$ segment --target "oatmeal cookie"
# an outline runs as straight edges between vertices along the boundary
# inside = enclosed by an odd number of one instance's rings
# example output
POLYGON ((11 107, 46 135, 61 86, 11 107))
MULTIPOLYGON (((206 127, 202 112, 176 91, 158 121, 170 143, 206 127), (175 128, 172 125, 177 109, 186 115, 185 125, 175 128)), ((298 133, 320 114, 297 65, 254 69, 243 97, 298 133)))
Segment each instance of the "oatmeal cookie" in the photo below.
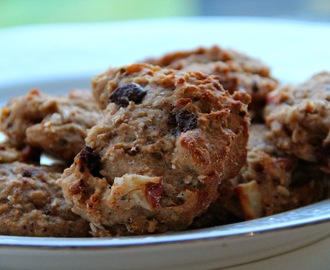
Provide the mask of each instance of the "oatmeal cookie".
POLYGON ((7 136, 10 144, 18 148, 20 148, 26 144, 44 151, 50 154, 60 158, 72 161, 73 157, 85 146, 84 139, 86 135, 86 130, 94 125, 97 121, 100 115, 99 109, 96 103, 94 102, 90 92, 82 90, 75 90, 70 92, 67 97, 57 97, 48 95, 36 90, 32 90, 25 96, 13 98, 6 106, 2 108, 0 121, 0 128, 7 136))
POLYGON ((280 88, 270 94, 268 98, 268 104, 265 111, 265 119, 271 130, 271 139, 276 145, 280 149, 301 159, 311 162, 324 162, 324 169, 330 173, 330 72, 324 72, 315 75, 306 82, 297 86, 288 86, 280 88))
POLYGON ((29 165, 19 162, 0 164, 0 234, 5 235, 52 237, 83 237, 89 235, 89 223, 81 218, 77 215, 71 212, 69 204, 64 200, 61 188, 56 181, 60 176, 63 169, 56 166, 50 167, 29 165))
POLYGON ((164 69, 146 64, 136 64, 119 68, 111 68, 93 79, 92 87, 94 96, 104 109, 104 118, 87 133, 86 146, 76 157, 72 166, 64 172, 60 180, 65 197, 73 206, 72 210, 92 223, 95 236, 144 234, 186 229, 195 217, 204 211, 217 196, 217 185, 227 176, 237 174, 245 161, 249 119, 247 111, 248 95, 244 92, 236 92, 233 96, 224 90, 216 78, 196 72, 183 72, 164 69))
POLYGON ((199 71, 208 74, 217 75, 224 88, 232 93, 238 90, 244 90, 251 95, 252 99, 249 109, 251 117, 256 121, 260 121, 262 113, 262 109, 266 102, 266 96, 278 86, 278 82, 271 76, 269 68, 259 60, 239 52, 229 49, 226 50, 217 46, 209 48, 200 48, 193 50, 170 53, 159 58, 154 58, 146 59, 145 61, 152 64, 174 69, 179 70, 199 71))
POLYGON ((237 176, 227 181, 224 180, 218 189, 220 196, 218 200, 210 206, 209 210, 203 215, 194 221, 193 227, 196 228, 258 218, 275 214, 290 210, 316 202, 326 198, 328 195, 330 178, 316 164, 304 161, 292 156, 286 154, 278 149, 267 140, 268 128, 264 125, 255 124, 251 126, 248 152, 247 159, 247 164, 237 176))

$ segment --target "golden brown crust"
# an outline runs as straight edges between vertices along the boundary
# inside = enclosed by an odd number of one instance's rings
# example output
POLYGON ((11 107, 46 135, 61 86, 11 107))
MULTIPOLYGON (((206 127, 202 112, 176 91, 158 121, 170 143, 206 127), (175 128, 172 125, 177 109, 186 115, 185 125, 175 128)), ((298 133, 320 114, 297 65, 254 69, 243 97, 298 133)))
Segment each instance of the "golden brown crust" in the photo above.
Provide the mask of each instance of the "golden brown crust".
POLYGON ((118 235, 156 233, 172 230, 181 230, 186 228, 196 216, 203 212, 217 196, 217 187, 223 178, 236 173, 245 162, 246 154, 247 132, 249 119, 245 102, 250 99, 243 92, 234 96, 225 91, 214 77, 195 72, 180 72, 172 70, 166 70, 147 64, 135 64, 130 66, 110 69, 93 79, 93 94, 104 110, 104 118, 90 130, 86 139, 87 146, 75 159, 75 163, 63 173, 61 183, 66 199, 73 203, 73 211, 92 222, 94 229, 94 235, 118 235))
POLYGON ((219 81, 225 89, 232 93, 239 90, 243 90, 250 94, 252 99, 249 109, 252 119, 259 122, 262 118, 262 110, 266 102, 267 95, 278 86, 278 82, 271 76, 269 67, 257 59, 236 51, 229 49, 224 49, 218 46, 214 46, 209 48, 200 48, 189 51, 181 51, 167 54, 162 57, 146 59, 146 62, 163 67, 187 71, 197 71, 218 76, 219 81))

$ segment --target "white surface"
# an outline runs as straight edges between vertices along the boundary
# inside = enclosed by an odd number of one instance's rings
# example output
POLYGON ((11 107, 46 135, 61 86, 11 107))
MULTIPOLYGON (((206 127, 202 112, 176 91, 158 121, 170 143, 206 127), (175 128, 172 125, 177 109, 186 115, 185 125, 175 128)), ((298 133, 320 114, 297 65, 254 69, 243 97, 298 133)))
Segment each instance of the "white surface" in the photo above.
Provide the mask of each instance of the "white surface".
POLYGON ((202 19, 193 18, 165 20, 147 20, 105 24, 65 25, 53 25, 31 26, 0 30, 0 82, 11 82, 25 78, 37 79, 47 76, 72 76, 84 74, 88 75, 98 73, 111 65, 127 64, 152 55, 156 56, 171 50, 184 49, 190 49, 200 45, 220 44, 225 47, 232 47, 255 56, 259 57, 272 66, 275 76, 285 81, 294 82, 304 80, 313 73, 325 69, 329 69, 329 59, 330 29, 329 24, 282 20, 247 18, 216 18, 210 17, 202 19))
MULTIPOLYGON (((37 26, 0 30, 0 102, 5 102, 12 96, 22 94, 34 87, 52 93, 63 93, 74 87, 89 87, 90 78, 110 66, 125 64, 150 56, 156 56, 171 50, 185 49, 216 44, 226 47, 232 47, 260 58, 271 66, 276 77, 286 82, 301 82, 314 73, 329 68, 330 56, 328 49, 330 38, 330 24, 252 19, 228 18, 189 19, 154 20, 108 24, 62 25, 37 26)), ((0 269, 193 269, 215 269, 223 267, 234 269, 326 269, 330 263, 329 255, 330 245, 330 200, 308 207, 262 219, 204 230, 157 236, 105 239, 55 239, 0 236, 0 269)))
POLYGON ((277 270, 289 269, 310 270, 325 270, 329 269, 330 262, 329 255, 330 241, 329 237, 311 245, 289 252, 280 256, 271 257, 263 260, 257 261, 239 266, 225 268, 225 270, 264 270, 268 269, 277 270))

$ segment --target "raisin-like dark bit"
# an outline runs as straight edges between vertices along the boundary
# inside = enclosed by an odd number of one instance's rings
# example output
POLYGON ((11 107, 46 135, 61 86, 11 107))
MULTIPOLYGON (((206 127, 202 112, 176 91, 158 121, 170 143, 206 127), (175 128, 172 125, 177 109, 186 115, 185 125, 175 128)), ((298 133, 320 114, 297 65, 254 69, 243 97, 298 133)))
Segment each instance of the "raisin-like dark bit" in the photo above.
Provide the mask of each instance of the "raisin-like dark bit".
POLYGON ((22 176, 25 177, 32 177, 32 171, 31 171, 27 169, 23 171, 22 176))
POLYGON ((21 174, 24 177, 30 178, 35 176, 36 175, 41 171, 36 168, 27 168, 23 170, 21 174))
POLYGON ((94 177, 97 177, 102 178, 102 174, 101 176, 100 171, 102 169, 101 158, 100 156, 95 150, 88 146, 85 146, 81 151, 79 154, 80 159, 82 160, 85 165, 86 163, 86 165, 90 172, 94 177))
POLYGON ((47 209, 44 209, 43 212, 44 215, 50 215, 51 214, 51 210, 47 209))
POLYGON ((115 89, 111 94, 108 101, 116 104, 122 107, 124 107, 128 106, 130 100, 137 104, 141 103, 143 99, 146 94, 146 92, 143 87, 138 84, 134 83, 128 83, 115 89))
POLYGON ((258 92, 259 88, 259 86, 257 82, 255 81, 254 81, 251 88, 253 92, 258 92))
POLYGON ((246 116, 246 112, 244 111, 239 111, 238 115, 239 113, 239 116, 243 117, 246 116))
POLYGON ((38 162, 40 161, 41 151, 38 149, 28 145, 21 149, 21 160, 24 161, 33 161, 38 162))
POLYGON ((178 112, 174 112, 170 113, 168 120, 169 120, 169 125, 173 127, 170 132, 175 135, 181 132, 185 132, 189 130, 195 129, 197 126, 197 116, 192 112, 190 112, 186 110, 182 110, 178 112))

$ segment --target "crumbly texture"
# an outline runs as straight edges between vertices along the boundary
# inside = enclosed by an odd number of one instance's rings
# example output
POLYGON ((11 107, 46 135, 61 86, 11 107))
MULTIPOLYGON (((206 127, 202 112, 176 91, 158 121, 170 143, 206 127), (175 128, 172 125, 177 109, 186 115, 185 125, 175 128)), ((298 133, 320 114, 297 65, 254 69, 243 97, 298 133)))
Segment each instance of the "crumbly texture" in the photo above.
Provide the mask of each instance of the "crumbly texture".
POLYGON ((324 162, 324 169, 330 173, 330 72, 324 72, 315 75, 306 82, 297 86, 287 86, 276 90, 269 95, 268 100, 268 105, 265 111, 266 124, 271 128, 271 139, 276 145, 280 149, 301 159, 311 162, 324 162))
POLYGON ((64 200, 61 188, 56 181, 60 176, 63 169, 57 166, 50 167, 29 165, 19 162, 0 164, 0 234, 5 235, 27 236, 50 237, 85 237, 89 235, 89 223, 81 218, 77 215, 71 212, 69 204, 64 200))
POLYGON ((72 91, 65 97, 57 97, 48 95, 43 93, 38 90, 32 90, 27 95, 14 98, 6 106, 2 108, 0 122, 0 128, 7 136, 10 144, 18 148, 22 148, 26 145, 36 148, 62 159, 73 161, 74 156, 85 146, 84 139, 86 136, 86 130, 94 125, 100 117, 100 111, 91 94, 89 91, 77 90, 72 91))
POLYGON ((105 236, 156 233, 174 230, 183 230, 217 198, 217 185, 226 177, 237 174, 245 161, 249 119, 247 108, 249 97, 245 92, 236 92, 233 96, 223 89, 216 78, 196 72, 181 72, 164 69, 146 64, 136 64, 118 68, 111 68, 104 73, 94 78, 92 84, 94 97, 104 110, 104 118, 88 132, 85 149, 78 154, 72 166, 64 172, 60 180, 65 197, 73 206, 72 211, 91 221, 95 236, 105 236))
POLYGON ((271 76, 269 67, 257 59, 236 51, 228 49, 224 49, 217 46, 209 48, 200 48, 193 50, 176 52, 167 54, 159 58, 153 58, 145 60, 146 62, 164 67, 182 70, 199 71, 208 74, 217 75, 220 82, 224 88, 232 93, 238 90, 243 90, 250 94, 252 98, 249 108, 252 120, 259 121, 262 119, 262 109, 266 102, 267 95, 278 86, 278 82, 271 76))
POLYGON ((251 125, 247 164, 242 169, 238 176, 224 182, 219 187, 219 191, 220 197, 215 203, 211 205, 207 213, 195 220, 193 227, 196 228, 258 218, 275 214, 287 211, 319 201, 326 198, 329 194, 329 175, 321 171, 317 164, 302 161, 279 150, 266 139, 269 131, 265 125, 256 125, 251 125))

